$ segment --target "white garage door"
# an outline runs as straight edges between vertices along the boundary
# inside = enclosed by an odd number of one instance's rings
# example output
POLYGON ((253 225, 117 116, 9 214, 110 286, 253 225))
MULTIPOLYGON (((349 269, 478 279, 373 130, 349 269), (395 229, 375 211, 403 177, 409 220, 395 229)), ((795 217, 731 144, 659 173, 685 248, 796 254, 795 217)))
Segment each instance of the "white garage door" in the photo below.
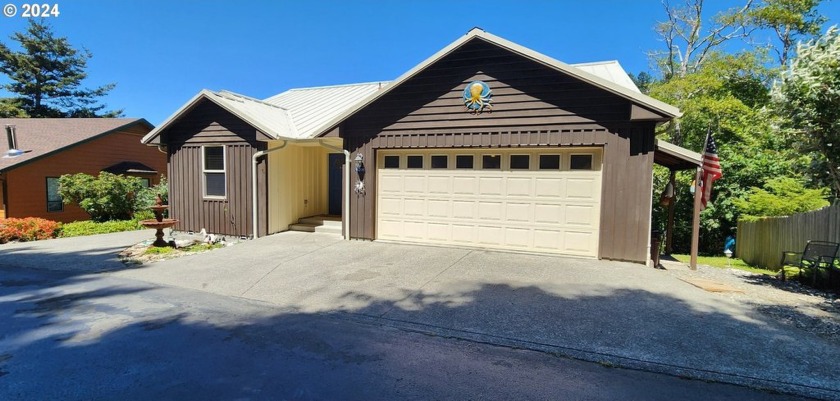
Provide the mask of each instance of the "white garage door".
POLYGON ((377 157, 378 188, 377 193, 377 239, 437 244, 449 244, 597 257, 598 249, 601 184, 601 148, 572 148, 547 150, 422 150, 379 151, 377 157))

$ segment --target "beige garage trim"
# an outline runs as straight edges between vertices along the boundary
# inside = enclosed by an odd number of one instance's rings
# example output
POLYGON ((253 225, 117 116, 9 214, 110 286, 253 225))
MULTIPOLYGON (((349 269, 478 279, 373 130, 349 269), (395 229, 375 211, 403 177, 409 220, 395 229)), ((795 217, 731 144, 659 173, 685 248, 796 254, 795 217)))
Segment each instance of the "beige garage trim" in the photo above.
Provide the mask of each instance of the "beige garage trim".
POLYGON ((422 243, 456 245, 597 257, 600 220, 602 148, 564 148, 544 149, 520 148, 516 149, 460 149, 382 150, 377 153, 377 239, 422 243), (485 169, 485 163, 492 167, 497 161, 501 165, 495 169, 485 169), (468 166, 471 158, 473 168, 456 168, 468 166))

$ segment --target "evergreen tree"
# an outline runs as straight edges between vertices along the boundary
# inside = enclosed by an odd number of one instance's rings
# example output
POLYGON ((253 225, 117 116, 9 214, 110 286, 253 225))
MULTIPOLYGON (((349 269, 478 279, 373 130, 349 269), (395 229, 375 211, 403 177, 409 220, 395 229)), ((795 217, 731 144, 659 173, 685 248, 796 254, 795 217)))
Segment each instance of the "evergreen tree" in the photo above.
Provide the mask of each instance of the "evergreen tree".
POLYGON ((110 84, 91 89, 82 87, 82 82, 86 77, 87 60, 93 55, 85 49, 78 50, 72 47, 67 38, 55 36, 50 26, 44 22, 30 19, 26 31, 14 33, 10 38, 20 45, 21 51, 13 51, 6 44, 0 43, 0 71, 8 77, 11 82, 1 87, 17 96, 7 99, 3 99, 0 114, 11 117, 25 115, 36 118, 57 117, 111 117, 120 115, 121 111, 103 111, 105 105, 99 104, 99 99, 113 89, 116 84, 110 84))

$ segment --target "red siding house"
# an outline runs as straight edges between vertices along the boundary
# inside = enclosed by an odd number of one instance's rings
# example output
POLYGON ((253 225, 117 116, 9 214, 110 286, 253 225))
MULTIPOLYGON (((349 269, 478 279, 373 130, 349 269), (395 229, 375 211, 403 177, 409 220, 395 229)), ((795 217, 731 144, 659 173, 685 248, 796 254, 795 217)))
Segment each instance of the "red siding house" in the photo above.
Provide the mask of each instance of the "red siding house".
POLYGON ((65 174, 84 173, 96 175, 101 171, 138 176, 147 180, 149 185, 157 184, 166 167, 166 156, 157 149, 141 145, 138 141, 154 127, 144 119, 118 118, 56 118, 52 119, 0 119, 0 201, 0 218, 15 217, 38 217, 63 222, 89 219, 88 214, 75 205, 64 205, 57 193, 57 178, 65 174))

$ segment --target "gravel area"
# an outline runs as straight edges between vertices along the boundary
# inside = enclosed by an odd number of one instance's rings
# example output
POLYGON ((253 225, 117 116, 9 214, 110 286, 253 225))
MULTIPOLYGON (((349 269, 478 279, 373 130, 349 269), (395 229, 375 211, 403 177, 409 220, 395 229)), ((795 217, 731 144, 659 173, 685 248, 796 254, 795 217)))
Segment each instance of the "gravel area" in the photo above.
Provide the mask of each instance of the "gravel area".
POLYGON ((718 268, 699 264, 696 272, 683 268, 668 268, 667 263, 665 267, 674 275, 681 278, 698 278, 720 282, 743 292, 721 292, 720 296, 727 297, 736 302, 753 307, 757 312, 775 319, 784 324, 791 325, 824 338, 832 342, 840 344, 840 299, 836 293, 830 291, 816 289, 803 285, 796 281, 782 281, 776 277, 733 269, 718 268))

